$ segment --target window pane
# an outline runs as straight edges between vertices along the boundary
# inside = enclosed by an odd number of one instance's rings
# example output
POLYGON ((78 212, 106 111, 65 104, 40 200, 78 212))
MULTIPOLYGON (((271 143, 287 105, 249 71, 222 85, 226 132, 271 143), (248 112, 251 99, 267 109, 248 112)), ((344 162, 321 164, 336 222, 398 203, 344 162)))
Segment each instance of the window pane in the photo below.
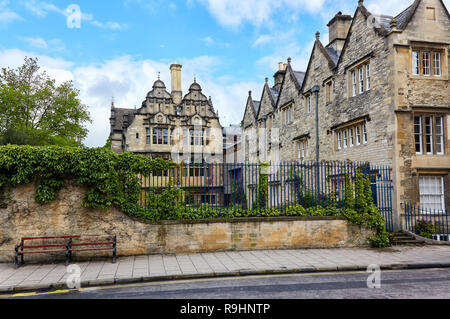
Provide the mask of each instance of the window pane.
POLYGON ((423 66, 423 75, 430 75, 430 52, 423 52, 423 56, 422 60, 423 66))
POLYGON ((353 71, 352 74, 352 95, 355 96, 356 96, 356 87, 357 89, 356 82, 356 71, 353 71))
POLYGON ((430 116, 425 116, 425 135, 426 153, 428 154, 432 154, 433 152, 433 141, 432 117, 430 116))
POLYGON ((444 152, 444 145, 443 126, 443 117, 439 116, 437 116, 436 119, 436 152, 439 154, 443 154, 444 152))
POLYGON ((420 60, 419 55, 420 57, 419 51, 413 51, 413 57, 412 55, 413 65, 413 74, 416 75, 420 75, 420 60))
POLYGON ((356 136, 356 144, 359 145, 360 145, 360 126, 356 126, 355 130, 356 136))
POLYGON ((345 149, 347 146, 347 130, 344 130, 343 133, 343 145, 345 149))
POLYGON ((359 93, 362 93, 364 90, 364 79, 363 68, 360 68, 359 71, 359 93))
POLYGON ((440 52, 434 52, 434 59, 433 63, 434 67, 434 75, 437 76, 441 76, 441 56, 440 52))
POLYGON ((444 202, 443 181, 443 177, 439 176, 420 176, 419 181, 420 203, 422 208, 426 209, 435 210, 444 210, 444 202))
POLYGON ((363 143, 367 143, 368 139, 367 138, 367 133, 366 124, 363 124, 362 129, 363 127, 363 143))
POLYGON ((368 63, 366 66, 366 89, 369 90, 370 90, 370 66, 368 63))
POLYGON ((337 137, 338 149, 341 149, 341 132, 337 132, 337 137))
POLYGON ((422 154, 422 121, 421 123, 422 117, 420 116, 415 116, 414 119, 414 124, 415 144, 415 149, 417 154, 422 154))

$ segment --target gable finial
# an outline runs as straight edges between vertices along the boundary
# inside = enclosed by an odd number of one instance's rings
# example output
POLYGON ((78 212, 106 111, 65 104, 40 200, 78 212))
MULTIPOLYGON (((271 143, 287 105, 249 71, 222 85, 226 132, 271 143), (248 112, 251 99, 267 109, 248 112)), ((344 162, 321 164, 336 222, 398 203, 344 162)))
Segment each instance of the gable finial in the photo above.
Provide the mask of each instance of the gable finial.
POLYGON ((194 73, 194 83, 196 83, 196 75, 194 73))
POLYGON ((392 18, 391 22, 390 20, 390 25, 391 29, 392 29, 396 28, 397 24, 397 20, 394 18, 392 18))
POLYGON ((158 80, 160 80, 160 71, 158 71, 158 80))
POLYGON ((252 92, 253 91, 249 90, 249 96, 251 97, 252 92))
POLYGON ((318 30, 315 34, 316 40, 320 40, 320 33, 318 30))
POLYGON ((289 56, 287 60, 288 64, 290 64, 292 59, 291 60, 291 56, 290 58, 289 56))
POLYGON ((112 96, 111 101, 111 108, 112 108, 116 107, 114 105, 114 96, 112 96))
POLYGON ((358 0, 358 6, 362 6, 364 2, 364 0, 358 0))

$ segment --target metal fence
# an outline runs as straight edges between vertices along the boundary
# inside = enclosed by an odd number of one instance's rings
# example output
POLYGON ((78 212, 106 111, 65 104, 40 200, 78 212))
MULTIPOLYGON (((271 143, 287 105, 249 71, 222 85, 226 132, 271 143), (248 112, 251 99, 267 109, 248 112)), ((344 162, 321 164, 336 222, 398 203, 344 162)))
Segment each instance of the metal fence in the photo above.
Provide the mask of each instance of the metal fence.
POLYGON ((420 236, 439 241, 450 241, 449 224, 449 212, 444 210, 437 210, 418 207, 409 203, 404 203, 404 215, 405 229, 420 236))
POLYGON ((141 195, 141 205, 147 206, 147 193, 160 194, 168 187, 177 187, 183 190, 182 199, 186 209, 199 207, 206 204, 210 207, 236 209, 238 205, 244 209, 276 208, 284 212, 289 205, 299 204, 306 208, 316 206, 326 207, 334 202, 340 207, 344 205, 347 179, 354 184, 357 170, 361 169, 364 175, 370 179, 373 200, 386 222, 387 231, 391 231, 393 227, 392 218, 392 189, 391 168, 387 166, 376 166, 366 163, 344 162, 284 162, 264 167, 258 164, 244 163, 240 164, 228 163, 206 164, 181 164, 173 170, 164 172, 158 172, 146 177, 141 177, 142 190, 141 195), (267 175, 267 198, 261 206, 258 187, 261 174, 267 175))

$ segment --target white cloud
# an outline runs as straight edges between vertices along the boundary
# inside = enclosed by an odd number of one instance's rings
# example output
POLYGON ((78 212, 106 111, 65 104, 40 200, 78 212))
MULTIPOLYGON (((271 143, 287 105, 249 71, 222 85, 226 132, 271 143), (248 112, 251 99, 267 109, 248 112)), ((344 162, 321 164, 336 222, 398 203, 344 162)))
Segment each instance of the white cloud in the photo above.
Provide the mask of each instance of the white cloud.
POLYGON ((60 39, 53 39, 46 41, 45 39, 38 37, 39 38, 35 38, 27 37, 29 38, 24 38, 24 40, 31 48, 41 50, 57 51, 61 51, 65 50, 65 47, 63 43, 60 39))
POLYGON ((127 28, 127 25, 109 21, 105 23, 100 22, 96 20, 94 20, 90 23, 93 25, 103 29, 116 30, 122 30, 127 28))
POLYGON ((267 35, 261 35, 254 41, 253 46, 257 46, 262 45, 269 43, 274 40, 273 36, 269 35, 265 34, 267 35))
POLYGON ((307 12, 314 13, 319 11, 322 7, 325 1, 326 0, 317 0, 313 1, 307 0, 280 0, 278 1, 266 0, 196 0, 201 4, 207 7, 210 12, 218 21, 222 25, 226 27, 236 28, 245 23, 249 23, 255 26, 260 26, 265 23, 271 25, 273 24, 272 17, 275 13, 280 12, 288 13, 292 11, 299 12, 307 12))
POLYGON ((206 45, 212 45, 214 43, 214 39, 212 37, 208 36, 204 38, 203 37, 202 41, 205 42, 206 45))
POLYGON ((42 38, 26 38, 24 39, 32 48, 43 49, 48 49, 48 45, 46 41, 42 38))
POLYGON ((21 16, 14 12, 9 10, 0 10, 0 24, 6 24, 15 21, 19 21, 24 19, 21 16))

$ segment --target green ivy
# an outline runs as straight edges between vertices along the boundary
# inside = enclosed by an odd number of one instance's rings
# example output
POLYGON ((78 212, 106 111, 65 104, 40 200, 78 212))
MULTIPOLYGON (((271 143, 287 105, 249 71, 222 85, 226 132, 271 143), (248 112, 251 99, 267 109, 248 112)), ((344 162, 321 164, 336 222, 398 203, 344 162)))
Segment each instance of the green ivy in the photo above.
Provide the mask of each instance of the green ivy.
POLYGON ((57 198, 59 192, 64 186, 64 180, 68 178, 75 178, 77 183, 89 186, 84 196, 83 206, 93 208, 108 208, 115 204, 124 212, 130 215, 141 215, 144 210, 138 203, 141 189, 138 174, 147 175, 155 171, 162 171, 174 168, 176 164, 159 159, 152 160, 144 156, 131 153, 116 154, 105 148, 82 148, 51 146, 23 146, 9 145, 0 147, 0 186, 3 195, 6 188, 35 182, 37 187, 35 197, 38 203, 48 203, 57 198))
MULTIPOLYGON (((183 202, 183 191, 170 184, 161 194, 149 193, 146 198, 147 204, 145 208, 139 205, 141 190, 139 175, 147 176, 153 172, 166 171, 176 167, 175 163, 158 159, 152 160, 144 156, 131 153, 116 154, 105 148, 81 148, 50 146, 21 146, 9 145, 0 147, 0 204, 4 206, 10 187, 36 182, 35 200, 40 203, 48 203, 57 198, 59 192, 64 186, 64 181, 70 178, 75 178, 76 182, 88 186, 82 206, 92 208, 108 208, 115 204, 126 214, 151 221, 168 220, 185 220, 213 218, 260 217, 293 216, 345 216, 350 222, 375 230, 376 235, 368 238, 373 247, 387 247, 391 241, 385 230, 384 220, 372 200, 370 182, 359 170, 356 175, 354 190, 350 178, 346 180, 347 188, 344 208, 339 208, 334 200, 326 207, 317 206, 305 207, 298 205, 290 205, 285 210, 274 208, 267 208, 268 180, 265 170, 260 176, 258 183, 258 208, 251 210, 243 209, 240 203, 228 208, 211 207, 205 204, 198 208, 188 208, 183 202)), ((260 163, 260 169, 266 169, 268 163, 260 163)))

